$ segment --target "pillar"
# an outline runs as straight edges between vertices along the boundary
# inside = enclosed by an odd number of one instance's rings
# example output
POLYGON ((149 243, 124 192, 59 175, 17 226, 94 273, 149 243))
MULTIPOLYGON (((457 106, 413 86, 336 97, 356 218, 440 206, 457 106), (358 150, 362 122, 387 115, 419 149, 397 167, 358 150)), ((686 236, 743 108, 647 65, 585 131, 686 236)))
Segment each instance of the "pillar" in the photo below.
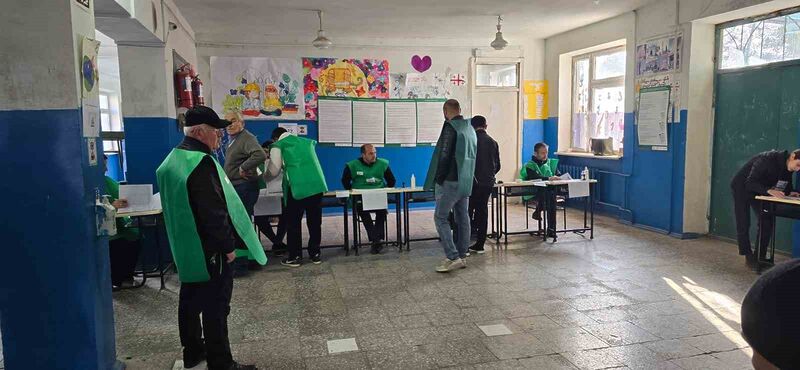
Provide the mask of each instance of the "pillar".
POLYGON ((0 259, 0 320, 6 369, 112 369, 120 365, 116 360, 107 238, 96 237, 94 202, 96 190, 103 187, 102 155, 93 167, 88 160, 87 140, 82 133, 79 56, 82 36, 94 37, 94 12, 75 1, 29 0, 10 0, 5 2, 0 17, 4 35, 0 42, 0 152, 0 191, 3 203, 3 214, 0 229, 3 255, 0 259))

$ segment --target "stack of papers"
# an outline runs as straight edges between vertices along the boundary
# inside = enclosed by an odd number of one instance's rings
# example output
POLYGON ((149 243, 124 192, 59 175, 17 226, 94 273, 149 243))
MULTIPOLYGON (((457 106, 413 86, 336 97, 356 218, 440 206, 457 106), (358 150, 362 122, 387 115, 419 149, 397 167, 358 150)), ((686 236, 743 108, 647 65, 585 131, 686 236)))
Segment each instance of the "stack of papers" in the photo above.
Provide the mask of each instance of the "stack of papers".
POLYGON ((128 206, 124 208, 119 209, 120 213, 125 213, 149 211, 162 210, 160 195, 159 193, 153 195, 153 187, 150 183, 146 185, 120 185, 119 190, 119 199, 123 199, 127 200, 128 206))

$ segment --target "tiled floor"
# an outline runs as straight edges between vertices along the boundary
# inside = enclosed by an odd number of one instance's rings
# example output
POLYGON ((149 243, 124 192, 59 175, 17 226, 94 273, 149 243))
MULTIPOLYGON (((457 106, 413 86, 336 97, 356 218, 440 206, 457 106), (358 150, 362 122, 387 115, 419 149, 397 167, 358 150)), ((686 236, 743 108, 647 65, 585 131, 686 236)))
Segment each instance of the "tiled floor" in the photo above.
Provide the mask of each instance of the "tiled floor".
MULTIPOLYGON (((451 367, 462 369, 748 369, 750 350, 740 335, 739 303, 757 275, 747 270, 733 245, 709 239, 683 241, 620 224, 612 219, 597 217, 595 240, 569 234, 553 244, 526 236, 511 237, 509 247, 468 258, 468 268, 448 274, 437 274, 433 270, 444 256, 437 242, 414 242, 409 253, 388 249, 381 255, 344 256, 342 250, 324 250, 324 264, 291 269, 279 266, 277 257, 264 270, 236 281, 229 324, 234 357, 241 362, 257 364, 263 369, 423 369, 451 367), (512 332, 508 335, 488 336, 478 326, 500 325, 512 332), (351 341, 333 342, 349 349, 331 355, 329 341, 354 338, 358 350, 353 350, 351 341)), ((131 369, 171 369, 179 356, 176 283, 173 276, 165 292, 148 287, 114 294, 118 356, 131 369)), ((424 236, 434 235, 430 210, 412 214, 413 235, 424 236)), ((341 218, 324 219, 326 242, 333 243, 341 238, 341 218)), ((524 224, 521 208, 514 208, 513 228, 524 224)), ((570 223, 577 223, 578 213, 570 215, 570 223)))

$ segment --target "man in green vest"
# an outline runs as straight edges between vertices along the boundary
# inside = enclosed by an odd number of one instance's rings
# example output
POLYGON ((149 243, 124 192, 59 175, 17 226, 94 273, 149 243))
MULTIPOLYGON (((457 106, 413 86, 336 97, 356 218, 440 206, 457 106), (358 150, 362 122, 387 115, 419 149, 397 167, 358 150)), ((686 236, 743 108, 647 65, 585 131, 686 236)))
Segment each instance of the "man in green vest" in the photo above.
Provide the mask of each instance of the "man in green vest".
MULTIPOLYGON (((558 159, 554 159, 548 158, 549 147, 546 143, 541 142, 534 145, 534 154, 530 160, 520 169, 520 179, 524 181, 541 180, 560 180, 561 173, 558 169, 558 159)), ((546 203, 547 205, 547 237, 555 236, 556 216, 556 201, 554 192, 549 192, 544 189, 539 189, 536 195, 523 197, 526 202, 535 197, 536 201, 536 208, 532 217, 537 220, 541 220, 541 213, 546 203), (549 195, 550 199, 544 199, 549 195)))
POLYGON ((322 263, 320 250, 321 234, 322 210, 321 204, 323 195, 328 189, 318 158, 315 151, 316 141, 292 135, 285 128, 279 127, 272 131, 273 144, 270 150, 267 171, 270 177, 275 177, 283 171, 282 187, 285 208, 283 217, 287 218, 287 229, 288 255, 280 264, 291 267, 300 267, 302 263, 302 242, 301 225, 304 213, 309 234, 308 252, 311 263, 318 264, 322 263))
MULTIPOLYGON (((139 228, 135 227, 132 221, 129 217, 116 218, 117 234, 109 238, 109 254, 111 275, 112 289, 117 290, 126 286, 131 283, 141 248, 139 228)), ((122 208, 126 208, 128 204, 126 199, 119 199, 119 183, 107 175, 105 177, 105 194, 110 195, 110 200, 116 209, 122 208)), ((104 166, 107 172, 106 164, 109 158, 104 155, 104 166)))
POLYGON ((231 123, 220 119, 212 109, 201 105, 188 110, 185 116, 184 140, 169 154, 156 171, 164 215, 165 227, 181 284, 178 311, 180 340, 183 347, 184 368, 192 368, 207 358, 208 370, 256 370, 255 366, 238 364, 232 358, 228 335, 227 317, 230 311, 230 303, 233 286, 233 275, 229 265, 235 258, 237 248, 247 248, 258 263, 266 264, 266 257, 247 213, 233 186, 221 167, 211 154, 220 144, 221 130, 231 123))
POLYGON ((477 139, 476 134, 469 120, 462 118, 459 101, 450 98, 444 103, 443 110, 445 121, 434 151, 427 174, 424 186, 426 190, 434 190, 436 202, 434 216, 436 228, 447 258, 441 265, 436 268, 436 272, 448 272, 465 267, 470 238, 470 221, 468 211, 469 197, 472 191, 477 147, 477 139), (452 210, 457 237, 455 241, 448 217, 452 210))
MULTIPOLYGON (((343 171, 342 179, 342 183, 345 189, 349 190, 354 189, 378 189, 387 187, 391 188, 395 186, 396 181, 390 168, 388 160, 377 158, 377 153, 375 147, 371 144, 365 144, 361 146, 361 157, 347 163, 343 171)), ((388 211, 384 210, 371 211, 376 213, 374 224, 369 211, 362 211, 360 204, 357 211, 360 218, 363 222, 371 244, 371 254, 379 254, 382 248, 381 242, 385 237, 385 232, 384 228, 388 211)))

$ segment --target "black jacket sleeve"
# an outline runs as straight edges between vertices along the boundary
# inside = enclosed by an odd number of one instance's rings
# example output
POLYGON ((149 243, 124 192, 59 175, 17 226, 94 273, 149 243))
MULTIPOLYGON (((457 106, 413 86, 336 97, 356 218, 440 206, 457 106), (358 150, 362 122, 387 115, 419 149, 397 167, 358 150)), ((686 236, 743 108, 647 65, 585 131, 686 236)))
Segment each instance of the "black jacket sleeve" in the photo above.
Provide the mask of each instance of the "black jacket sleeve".
POLYGON ((349 166, 345 165, 343 172, 343 174, 341 180, 343 187, 347 190, 351 190, 352 188, 352 175, 349 166))
POLYGON ((763 184, 761 180, 769 176, 769 168, 772 164, 766 157, 762 157, 754 162, 749 174, 745 180, 745 187, 748 191, 762 195, 768 195, 768 191, 771 187, 763 184))
POLYGON ((228 211, 223 189, 215 166, 210 156, 205 156, 187 179, 187 186, 189 201, 195 220, 201 242, 205 251, 213 254, 220 252, 226 254, 234 251, 237 244, 238 236, 235 232, 228 211))
POLYGON ((451 162, 455 160, 454 156, 455 154, 456 131, 450 124, 444 124, 439 140, 439 148, 440 150, 435 178, 435 182, 440 185, 446 180, 452 165, 451 162))
POLYGON ((501 164, 499 152, 499 146, 496 141, 495 143, 494 141, 494 157, 496 165, 495 168, 494 172, 495 174, 499 173, 499 172, 501 168, 501 164))
POLYGON ((386 185, 386 187, 390 188, 395 187, 396 183, 396 180, 392 172, 390 167, 387 167, 386 171, 384 173, 384 177, 386 185))
POLYGON ((542 178, 538 172, 530 168, 526 168, 526 176, 525 181, 537 180, 542 179, 542 178))

